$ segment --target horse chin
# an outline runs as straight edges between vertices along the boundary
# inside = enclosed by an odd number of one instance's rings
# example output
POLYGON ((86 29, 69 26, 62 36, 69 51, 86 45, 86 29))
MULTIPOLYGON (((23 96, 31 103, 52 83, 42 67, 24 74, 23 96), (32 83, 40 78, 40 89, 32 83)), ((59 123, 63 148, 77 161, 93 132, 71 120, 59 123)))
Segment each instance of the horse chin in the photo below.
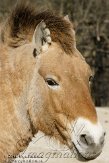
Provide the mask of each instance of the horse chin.
MULTIPOLYGON (((97 155, 92 157, 88 156, 90 157, 83 156, 83 153, 82 155, 80 151, 79 153, 79 151, 74 143, 73 144, 73 154, 74 154, 76 159, 80 161, 86 162, 87 161, 93 160, 100 155, 100 153, 97 155)), ((71 151, 72 151, 72 150, 71 149, 71 151)))

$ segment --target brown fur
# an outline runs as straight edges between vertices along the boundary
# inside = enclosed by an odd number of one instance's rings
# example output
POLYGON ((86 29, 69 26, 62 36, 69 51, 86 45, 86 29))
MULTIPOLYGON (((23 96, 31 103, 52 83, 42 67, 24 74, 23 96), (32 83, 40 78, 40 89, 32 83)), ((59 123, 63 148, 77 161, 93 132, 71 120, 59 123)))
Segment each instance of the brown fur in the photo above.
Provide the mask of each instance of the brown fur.
POLYGON ((6 24, 5 23, 6 28, 4 30, 4 36, 2 36, 5 43, 6 41, 8 45, 14 47, 19 47, 17 46, 24 44, 27 40, 27 42, 33 38, 31 37, 38 23, 44 20, 44 21, 51 32, 51 36, 53 41, 59 43, 63 49, 64 49, 67 54, 71 54, 73 51, 74 39, 76 38, 72 37, 73 33, 71 31, 72 26, 71 25, 71 24, 66 21, 61 17, 54 15, 52 12, 48 11, 44 11, 40 13, 37 13, 33 7, 29 7, 24 5, 18 5, 11 14, 6 24), (72 35, 70 34, 72 33, 72 35))

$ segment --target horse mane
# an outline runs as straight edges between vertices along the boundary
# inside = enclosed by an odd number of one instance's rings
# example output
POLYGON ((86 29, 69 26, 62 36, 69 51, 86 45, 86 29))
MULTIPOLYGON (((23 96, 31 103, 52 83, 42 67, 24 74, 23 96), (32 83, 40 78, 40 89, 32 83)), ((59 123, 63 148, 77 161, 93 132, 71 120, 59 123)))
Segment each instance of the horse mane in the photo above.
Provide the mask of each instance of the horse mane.
POLYGON ((40 23, 43 19, 50 30, 51 32, 51 36, 53 41, 59 43, 66 53, 70 54, 73 50, 73 46, 75 41, 75 39, 72 33, 72 27, 71 23, 67 22, 63 17, 58 16, 50 11, 47 10, 42 12, 37 13, 37 12, 35 9, 35 7, 31 7, 30 5, 17 5, 9 16, 5 23, 4 30, 3 28, 2 35, 2 41, 5 43, 7 43, 7 45, 12 47, 15 48, 22 45, 29 41, 31 41, 34 31, 38 23, 40 23))

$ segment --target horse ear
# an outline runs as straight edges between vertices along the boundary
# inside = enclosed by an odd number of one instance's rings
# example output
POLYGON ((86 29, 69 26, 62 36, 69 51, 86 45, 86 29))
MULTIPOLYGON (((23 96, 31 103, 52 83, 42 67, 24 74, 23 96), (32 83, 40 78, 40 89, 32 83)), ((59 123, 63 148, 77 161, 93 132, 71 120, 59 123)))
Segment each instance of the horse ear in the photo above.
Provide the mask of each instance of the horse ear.
POLYGON ((46 26, 45 22, 43 21, 41 21, 36 27, 35 31, 34 32, 32 42, 34 45, 36 49, 37 53, 38 54, 39 54, 43 51, 46 51, 51 43, 51 40, 50 31, 46 26))
POLYGON ((65 20, 70 23, 71 23, 68 15, 66 15, 65 17, 64 15, 64 20, 65 20))
POLYGON ((70 20, 68 15, 66 15, 65 17, 64 15, 64 20, 65 20, 69 23, 71 24, 72 28, 72 33, 71 33, 74 39, 74 47, 76 47, 76 46, 75 33, 73 25, 71 21, 70 20))

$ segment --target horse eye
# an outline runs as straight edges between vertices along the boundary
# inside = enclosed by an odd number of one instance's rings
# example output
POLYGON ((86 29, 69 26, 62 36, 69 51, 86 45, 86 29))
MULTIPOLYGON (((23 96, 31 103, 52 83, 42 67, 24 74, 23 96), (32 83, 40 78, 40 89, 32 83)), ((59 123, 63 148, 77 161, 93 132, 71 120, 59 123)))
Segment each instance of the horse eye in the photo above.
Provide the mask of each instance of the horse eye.
POLYGON ((89 82, 93 82, 94 78, 95 77, 91 75, 89 78, 89 82))
POLYGON ((58 86, 59 85, 54 79, 48 78, 47 80, 46 78, 46 83, 50 86, 58 86))

